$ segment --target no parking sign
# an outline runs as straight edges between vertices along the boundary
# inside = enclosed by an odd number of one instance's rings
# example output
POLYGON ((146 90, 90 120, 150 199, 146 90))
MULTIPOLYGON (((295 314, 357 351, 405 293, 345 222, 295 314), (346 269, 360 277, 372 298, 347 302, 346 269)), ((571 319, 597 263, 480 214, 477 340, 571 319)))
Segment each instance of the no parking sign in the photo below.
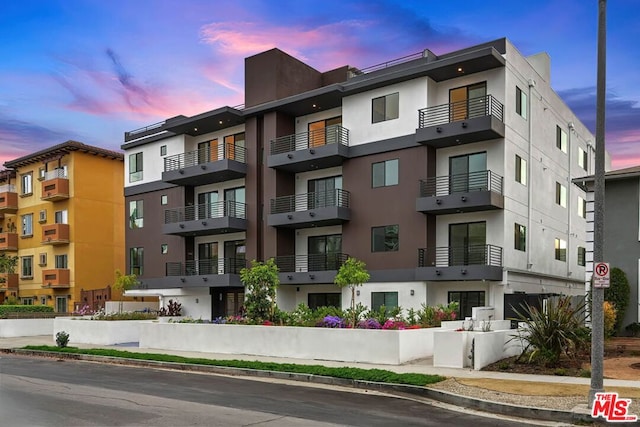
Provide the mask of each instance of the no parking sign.
POLYGON ((609 263, 603 262, 599 262, 595 264, 594 269, 593 278, 594 282, 594 288, 610 288, 610 272, 609 263))

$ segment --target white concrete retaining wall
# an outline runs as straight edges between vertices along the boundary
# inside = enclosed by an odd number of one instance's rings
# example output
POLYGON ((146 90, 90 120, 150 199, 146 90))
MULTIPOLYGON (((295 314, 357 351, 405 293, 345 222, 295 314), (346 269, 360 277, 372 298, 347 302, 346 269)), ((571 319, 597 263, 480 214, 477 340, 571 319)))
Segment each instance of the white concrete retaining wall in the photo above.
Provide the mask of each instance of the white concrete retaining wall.
POLYGON ((479 370, 488 365, 504 358, 520 354, 523 347, 520 339, 511 339, 518 336, 518 330, 505 330, 485 332, 473 331, 457 331, 449 329, 436 331, 434 338, 434 356, 433 361, 434 367, 465 368, 471 368, 479 370))
MULTIPOLYGON (((469 325, 469 321, 459 320, 454 321, 445 321, 441 322, 442 329, 451 329, 453 330, 461 328, 466 329, 469 325)), ((490 330, 493 331, 503 330, 507 330, 511 328, 511 320, 491 320, 490 323, 490 330)), ((474 321, 474 331, 482 331, 482 326, 486 321, 474 321)))
POLYGON ((0 338, 46 335, 50 335, 54 329, 54 318, 49 318, 45 319, 0 319, 0 338))
POLYGON ((69 343, 105 345, 110 345, 123 343, 140 342, 140 328, 143 324, 153 322, 145 320, 119 321, 113 321, 93 320, 78 318, 56 318, 53 327, 53 334, 54 338, 58 331, 64 331, 69 334, 69 343))
POLYGON ((140 348, 148 348, 251 355, 372 363, 397 365, 412 360, 427 357, 433 354, 433 339, 434 329, 397 330, 374 330, 263 326, 159 323, 145 323, 140 325, 140 348))

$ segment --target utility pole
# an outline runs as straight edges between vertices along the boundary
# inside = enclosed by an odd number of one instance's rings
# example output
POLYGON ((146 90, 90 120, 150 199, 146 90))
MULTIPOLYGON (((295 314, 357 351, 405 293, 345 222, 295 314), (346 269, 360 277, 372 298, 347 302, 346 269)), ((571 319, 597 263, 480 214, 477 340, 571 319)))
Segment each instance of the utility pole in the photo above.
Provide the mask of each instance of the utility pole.
MULTIPOLYGON (((605 186, 604 172, 605 154, 605 113, 606 79, 606 0, 599 0, 597 52, 597 87, 596 110, 596 137, 595 160, 594 199, 594 230, 593 265, 603 261, 604 251, 604 208, 605 186)), ((588 406, 592 407, 596 392, 604 392, 603 381, 604 329, 603 313, 604 289, 595 287, 592 276, 591 295, 591 324, 592 328, 591 349, 591 379, 588 406)))

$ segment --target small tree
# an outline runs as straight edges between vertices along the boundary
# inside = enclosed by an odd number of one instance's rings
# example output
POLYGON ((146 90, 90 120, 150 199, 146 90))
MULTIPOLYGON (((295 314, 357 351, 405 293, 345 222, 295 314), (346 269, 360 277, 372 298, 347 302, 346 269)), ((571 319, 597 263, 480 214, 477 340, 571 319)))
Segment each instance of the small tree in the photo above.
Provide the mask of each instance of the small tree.
POLYGON ((124 293, 139 284, 136 274, 124 275, 120 270, 116 270, 115 273, 116 279, 113 285, 113 289, 120 292, 119 311, 120 313, 123 309, 123 301, 124 293))
POLYGON ((619 268, 615 267, 611 269, 610 276, 610 287, 604 289, 604 300, 613 304, 616 312, 616 319, 613 328, 613 333, 620 331, 630 299, 630 287, 628 279, 624 271, 619 268))
POLYGON ((18 256, 12 256, 2 253, 0 256, 0 273, 9 274, 14 274, 17 267, 18 261, 18 256))
POLYGON ((369 281, 370 276, 366 269, 366 264, 358 259, 349 257, 341 266, 337 274, 334 279, 334 283, 341 288, 348 287, 351 291, 351 302, 350 306, 352 315, 351 324, 353 327, 356 323, 355 296, 355 288, 369 281))
POLYGON ((251 261, 251 268, 243 268, 240 272, 241 280, 245 286, 245 300, 244 304, 246 316, 250 319, 257 323, 261 323, 267 320, 272 320, 275 308, 276 290, 279 284, 278 268, 273 259, 263 262, 251 261))

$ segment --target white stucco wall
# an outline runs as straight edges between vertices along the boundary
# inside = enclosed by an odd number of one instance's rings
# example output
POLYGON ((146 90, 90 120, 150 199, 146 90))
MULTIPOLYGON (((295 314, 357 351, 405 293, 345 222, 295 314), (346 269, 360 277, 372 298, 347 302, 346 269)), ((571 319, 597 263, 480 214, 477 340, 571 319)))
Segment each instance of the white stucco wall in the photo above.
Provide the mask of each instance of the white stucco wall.
POLYGON ((54 318, 48 319, 0 319, 0 338, 47 335, 51 334, 54 328, 54 318))

